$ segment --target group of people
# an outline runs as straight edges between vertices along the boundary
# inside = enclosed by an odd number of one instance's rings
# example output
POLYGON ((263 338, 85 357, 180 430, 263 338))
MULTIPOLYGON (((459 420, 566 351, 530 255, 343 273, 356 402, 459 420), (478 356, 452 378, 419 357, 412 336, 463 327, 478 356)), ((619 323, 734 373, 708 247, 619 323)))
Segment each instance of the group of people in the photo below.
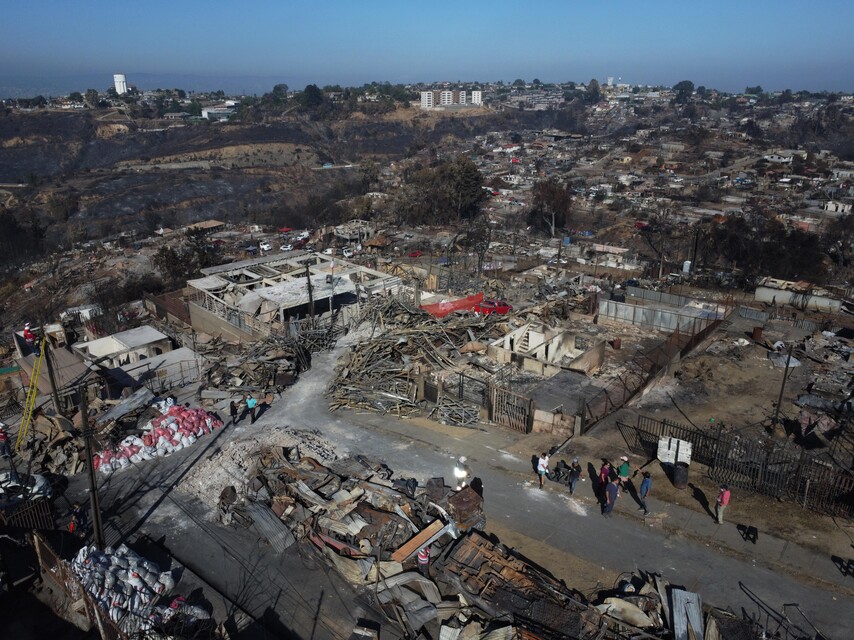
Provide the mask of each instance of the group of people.
POLYGON ((231 419, 231 424, 235 425, 243 419, 245 418, 247 413, 250 415, 252 425, 256 420, 256 412, 258 404, 258 400, 251 393, 248 396, 241 399, 240 403, 239 403, 234 400, 231 401, 229 407, 229 411, 231 419), (239 404, 243 404, 244 406, 243 412, 238 419, 239 408, 239 404))
MULTIPOLYGON (((597 485, 595 491, 604 517, 610 517, 623 491, 629 490, 632 480, 641 470, 635 470, 632 475, 629 459, 626 455, 620 457, 620 464, 615 467, 609 460, 603 459, 599 472, 597 485)), ((547 477, 565 482, 569 488, 570 495, 574 495, 576 485, 579 479, 584 480, 578 457, 574 457, 568 468, 562 460, 559 464, 559 472, 555 478, 549 468, 550 458, 548 452, 542 452, 537 462, 536 468, 540 489, 544 488, 544 481, 547 477)), ((652 477, 650 471, 642 471, 642 479, 636 493, 639 508, 645 516, 650 514, 648 501, 653 485, 652 477)), ((727 484, 722 484, 716 500, 715 519, 718 524, 723 524, 724 512, 730 501, 731 492, 727 484)))
MULTIPOLYGON (((631 467, 627 456, 622 456, 620 465, 615 469, 609 461, 604 459, 599 473, 596 494, 602 508, 602 513, 606 518, 610 516, 621 494, 621 490, 626 489, 630 479, 631 467)), ((584 481, 582 468, 578 457, 574 457, 571 464, 565 469, 561 469, 561 479, 565 479, 570 495, 574 495, 578 480, 584 481)), ((647 500, 652 489, 652 478, 649 472, 643 471, 643 479, 637 494, 640 504, 639 510, 643 510, 644 515, 649 515, 649 510, 647 500)), ((537 472, 540 488, 544 487, 544 478, 552 476, 549 468, 550 458, 548 452, 542 452, 537 462, 537 472)), ((566 464, 561 461, 560 465, 566 464)))
MULTIPOLYGON (((624 455, 620 459, 620 463, 615 469, 609 460, 604 459, 599 474, 598 496, 602 507, 602 516, 610 517, 623 491, 629 489, 631 467, 628 457, 624 455)), ((648 498, 652 489, 652 478, 650 472, 643 471, 641 484, 637 491, 637 499, 640 505, 638 510, 642 510, 644 515, 649 515, 648 498)), ((639 470, 636 470, 632 476, 636 476, 639 470)))

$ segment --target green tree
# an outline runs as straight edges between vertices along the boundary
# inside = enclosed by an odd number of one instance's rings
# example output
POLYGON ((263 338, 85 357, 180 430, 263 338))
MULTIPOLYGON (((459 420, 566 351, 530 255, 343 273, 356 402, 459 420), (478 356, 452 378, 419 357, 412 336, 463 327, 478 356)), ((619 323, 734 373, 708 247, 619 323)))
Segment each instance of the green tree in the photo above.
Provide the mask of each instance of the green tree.
POLYGON ((687 80, 683 80, 673 86, 673 90, 675 93, 675 101, 680 104, 686 104, 692 95, 694 90, 694 82, 687 80))
POLYGON ((524 88, 526 84, 524 80, 522 79, 516 79, 512 84, 513 87, 522 88, 524 88))
POLYGON ((84 96, 84 100, 89 107, 94 109, 98 107, 100 102, 99 93, 96 89, 87 89, 84 96))
POLYGON ((454 206, 458 219, 465 217, 472 217, 478 213, 480 202, 484 199, 483 176, 471 159, 464 155, 459 155, 454 161, 446 165, 442 177, 450 192, 451 201, 454 206))
POLYGON ((318 107, 323 103, 324 98, 322 90, 314 84, 308 84, 299 97, 300 104, 307 109, 314 109, 318 107))
POLYGON ((591 79, 587 86, 587 100, 592 103, 600 102, 601 95, 601 91, 599 83, 596 79, 591 79))
POLYGON ((532 85, 535 86, 539 86, 542 84, 539 78, 536 78, 532 81, 532 85))
POLYGON ((755 86, 749 86, 745 88, 745 94, 750 95, 760 95, 764 93, 760 84, 755 86))
POLYGON ((565 227, 569 220, 572 203, 572 197, 569 189, 553 178, 538 182, 533 189, 533 205, 529 215, 529 223, 548 232, 551 237, 555 237, 557 229, 565 227))
POLYGON ((84 96, 79 92, 74 91, 76 92, 71 92, 68 97, 69 100, 75 102, 83 102, 84 100, 84 96))

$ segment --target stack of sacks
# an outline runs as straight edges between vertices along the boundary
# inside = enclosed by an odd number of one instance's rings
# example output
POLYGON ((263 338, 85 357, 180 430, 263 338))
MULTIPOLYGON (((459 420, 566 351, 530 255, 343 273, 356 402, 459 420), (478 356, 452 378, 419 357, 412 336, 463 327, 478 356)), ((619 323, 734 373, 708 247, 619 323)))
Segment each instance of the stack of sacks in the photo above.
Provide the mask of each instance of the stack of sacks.
POLYGON ((122 544, 114 551, 108 546, 102 553, 93 546, 82 548, 72 562, 71 567, 83 586, 114 622, 121 624, 122 628, 129 632, 150 630, 153 626, 152 615, 158 598, 174 588, 174 581, 170 572, 161 572, 155 563, 143 558, 122 544))
POLYGON ((170 403, 157 403, 162 415, 151 420, 145 427, 146 433, 141 437, 129 436, 120 442, 118 446, 111 450, 106 450, 95 456, 94 463, 96 469, 108 474, 132 464, 158 457, 164 457, 195 443, 198 437, 208 434, 213 430, 222 426, 222 421, 200 408, 188 408, 170 403))

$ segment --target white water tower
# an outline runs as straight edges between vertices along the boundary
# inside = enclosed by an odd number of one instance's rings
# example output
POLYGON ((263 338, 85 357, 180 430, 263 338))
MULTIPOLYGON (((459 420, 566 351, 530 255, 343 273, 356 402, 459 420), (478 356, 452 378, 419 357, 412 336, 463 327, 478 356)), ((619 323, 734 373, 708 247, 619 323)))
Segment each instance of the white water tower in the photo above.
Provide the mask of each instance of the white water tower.
POLYGON ((117 94, 120 95, 127 93, 127 85, 126 78, 125 74, 114 74, 114 86, 117 94))

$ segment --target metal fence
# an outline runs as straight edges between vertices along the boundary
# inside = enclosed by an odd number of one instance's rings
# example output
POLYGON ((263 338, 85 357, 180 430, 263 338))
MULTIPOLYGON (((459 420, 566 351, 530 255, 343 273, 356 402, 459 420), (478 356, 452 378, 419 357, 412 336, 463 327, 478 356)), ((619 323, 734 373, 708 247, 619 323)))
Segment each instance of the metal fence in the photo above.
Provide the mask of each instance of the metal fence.
POLYGON ((143 361, 138 368, 133 370, 133 375, 156 395, 162 394, 176 387, 182 387, 188 384, 199 382, 201 378, 202 364, 197 360, 186 360, 159 366, 154 366, 143 361))
POLYGON ((0 525, 26 529, 51 530, 56 528, 53 508, 50 501, 42 498, 31 501, 27 501, 12 509, 0 511, 0 525))
POLYGON ((697 314, 659 308, 642 306, 603 299, 599 301, 599 314, 605 318, 616 321, 667 331, 674 331, 678 329, 685 331, 697 332, 691 328, 704 324, 708 321, 720 318, 722 314, 718 311, 697 309, 697 314))
POLYGON ((706 465, 713 480, 752 492, 798 503, 806 509, 829 515, 854 518, 854 475, 821 453, 810 452, 787 441, 765 440, 760 441, 737 434, 712 433, 670 421, 639 416, 637 426, 618 422, 618 427, 630 449, 651 458, 657 457, 658 440, 662 437, 673 437, 692 443, 692 461, 706 465))
POLYGON ((633 298, 638 298, 651 301, 678 307, 684 306, 692 301, 692 299, 684 296, 630 286, 626 288, 626 295, 633 298))
POLYGON ((776 311, 769 313, 748 307, 740 306, 737 311, 738 315, 741 317, 763 323, 770 321, 786 322, 796 328, 811 332, 817 331, 820 327, 818 323, 807 319, 799 319, 776 311))
POLYGON ((716 329, 722 322, 719 316, 715 318, 698 318, 684 331, 678 328, 662 342, 646 352, 638 351, 621 374, 586 403, 583 416, 582 433, 588 430, 592 425, 614 412, 621 407, 670 364, 677 353, 683 355, 689 352, 716 329))

